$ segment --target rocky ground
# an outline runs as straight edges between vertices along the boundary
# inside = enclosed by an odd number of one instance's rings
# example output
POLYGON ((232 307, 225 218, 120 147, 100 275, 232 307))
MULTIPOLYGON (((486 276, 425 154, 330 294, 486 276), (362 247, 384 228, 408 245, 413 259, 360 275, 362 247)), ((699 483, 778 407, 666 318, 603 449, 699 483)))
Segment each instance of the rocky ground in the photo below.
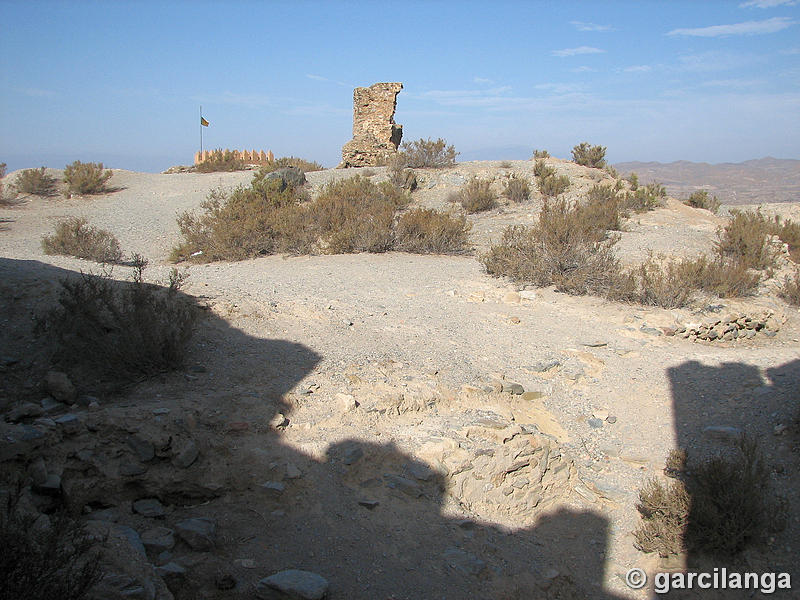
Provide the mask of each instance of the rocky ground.
MULTIPOLYGON (((330 598, 648 598, 653 587, 634 592, 624 583, 627 570, 677 568, 691 556, 667 564, 634 549, 632 531, 638 526, 637 491, 650 477, 660 477, 667 452, 679 446, 698 456, 729 447, 732 433, 745 430, 761 440, 775 487, 793 508, 798 503, 797 392, 800 381, 800 314, 774 295, 786 265, 752 299, 732 301, 705 298, 690 308, 670 311, 567 296, 550 289, 523 289, 485 274, 475 256, 499 238, 506 224, 533 222, 542 198, 472 216, 474 252, 463 256, 418 256, 399 253, 300 257, 269 256, 249 261, 188 266, 187 292, 208 308, 192 341, 185 370, 142 382, 120 394, 102 394, 52 373, 42 364, 33 323, 54 298, 60 277, 79 271, 100 273, 99 264, 41 254, 40 241, 63 215, 81 215, 118 236, 125 250, 149 257, 148 279, 165 281, 170 248, 179 240, 175 214, 197 208, 211 188, 249 182, 252 173, 150 175, 116 170, 110 183, 122 189, 99 198, 31 199, 1 210, 0 268, 4 410, 0 455, 4 470, 23 470, 31 483, 21 504, 46 527, 48 515, 59 502, 76 511, 105 547, 106 575, 97 594, 105 598, 272 598, 282 586, 304 585, 303 597, 317 598, 326 584, 330 598)), ((709 250, 723 218, 670 200, 664 208, 628 219, 617 248, 622 261, 633 263, 655 252, 686 256, 709 250)), ((443 171, 420 170, 413 204, 447 209, 449 195, 474 174, 501 181, 513 172, 532 178, 532 161, 464 163, 443 171)), ((786 528, 731 562, 744 570, 789 572, 799 582, 800 521, 792 507, 786 528)), ((552 158, 552 165, 573 179, 572 198, 608 175, 552 158)), ((351 176, 355 170, 308 173, 312 193, 330 179, 351 176)), ((797 204, 766 207, 790 216, 797 204)), ((380 181, 384 168, 357 170, 380 181)), ((111 276, 124 280, 130 269, 117 266, 111 276)))

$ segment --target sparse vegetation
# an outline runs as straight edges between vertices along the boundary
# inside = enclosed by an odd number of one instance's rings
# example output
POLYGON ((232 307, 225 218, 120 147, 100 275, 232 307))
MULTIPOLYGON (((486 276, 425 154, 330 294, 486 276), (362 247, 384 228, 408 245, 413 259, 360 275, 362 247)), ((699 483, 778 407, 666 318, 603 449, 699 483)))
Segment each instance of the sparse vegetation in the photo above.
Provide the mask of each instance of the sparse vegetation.
POLYGON ((759 211, 754 212, 742 211, 731 211, 732 217, 729 223, 718 232, 718 239, 715 246, 716 253, 723 259, 733 261, 747 268, 764 270, 776 267, 777 249, 771 244, 768 237, 772 234, 774 222, 767 218, 759 211))
POLYGON ((82 274, 77 278, 62 280, 58 306, 47 315, 42 324, 55 342, 53 362, 74 375, 74 381, 92 382, 96 380, 121 384, 182 367, 186 347, 193 333, 198 310, 192 299, 179 292, 185 277, 173 268, 168 287, 145 283, 142 276, 148 261, 134 254, 134 272, 131 282, 118 282, 105 275, 82 274))
POLYGON ((623 208, 627 210, 631 210, 638 213, 650 211, 663 205, 667 195, 665 187, 658 182, 653 182, 643 187, 637 184, 636 188, 624 194, 623 199, 623 208))
POLYGON ((495 207, 496 203, 496 195, 491 189, 491 181, 473 177, 462 187, 458 193, 459 202, 467 213, 473 213, 485 211, 495 207))
POLYGON ((791 276, 786 276, 779 290, 779 295, 790 304, 796 306, 800 306, 800 267, 797 267, 791 276))
POLYGON ((508 169, 512 168, 512 165, 510 161, 503 160, 505 161, 501 161, 499 166, 504 169, 508 169))
POLYGON ((716 214, 722 204, 716 196, 709 196, 708 190, 699 190, 692 193, 684 203, 690 206, 707 210, 716 214))
MULTIPOLYGON (((9 206, 15 204, 16 195, 16 190, 11 186, 8 187, 4 186, 2 180, 0 183, 0 206, 9 206)), ((0 163, 0 181, 6 176, 7 163, 0 163)))
POLYGON ((539 190, 546 198, 555 198, 562 194, 570 186, 570 180, 566 175, 562 176, 557 176, 554 168, 547 165, 543 159, 537 159, 534 165, 534 173, 539 190))
POLYGON ((507 181, 503 193, 505 197, 514 202, 522 202, 528 200, 530 196, 530 186, 527 180, 524 178, 513 173, 512 175, 507 181))
POLYGON ((110 170, 105 171, 102 163, 83 163, 79 161, 75 161, 65 167, 64 176, 64 182, 68 185, 65 194, 91 195, 104 193, 108 191, 107 184, 108 180, 113 176, 110 170))
POLYGON ((14 185, 17 191, 28 194, 44 197, 54 196, 57 192, 56 185, 56 178, 47 175, 44 165, 38 169, 25 169, 17 176, 14 185))
POLYGON ((389 181, 398 188, 411 192, 416 189, 417 185, 416 175, 412 169, 407 168, 405 159, 402 154, 398 153, 388 159, 387 165, 389 176, 389 181))
POLYGON ((93 541, 84 533, 80 524, 62 512, 45 517, 50 523, 49 527, 36 526, 34 517, 23 515, 18 508, 21 488, 18 483, 15 490, 9 491, 0 511, 0 544, 3 550, 0 556, 0 570, 3 574, 3 583, 0 587, 0 600, 54 600, 83 600, 102 575, 95 553, 92 549, 93 541))
POLYGON ((70 217, 61 221, 57 224, 53 235, 44 237, 42 241, 42 248, 45 254, 55 254, 71 256, 103 263, 117 263, 123 258, 119 242, 113 234, 107 231, 91 226, 85 218, 79 217, 70 217))
POLYGON ((604 168, 606 165, 605 156, 606 148, 601 146, 592 146, 585 141, 574 147, 572 150, 573 161, 580 165, 592 168, 604 168))
POLYGON ((642 524, 634 533, 636 547, 645 552, 656 552, 665 557, 687 549, 704 552, 716 556, 730 556, 738 553, 766 532, 769 526, 780 522, 783 510, 780 500, 771 492, 769 473, 755 440, 744 435, 738 442, 734 456, 715 456, 703 461, 684 472, 685 458, 680 466, 667 464, 666 468, 684 475, 683 479, 665 486, 656 479, 650 480, 640 492, 637 507, 643 519, 642 524))
POLYGON ((586 212, 586 218, 597 223, 597 226, 603 229, 611 231, 621 231, 621 220, 624 215, 622 209, 622 204, 618 194, 614 187, 607 185, 595 185, 588 191, 586 202, 582 209, 586 212))
POLYGON ((439 212, 431 209, 417 208, 404 213, 397 222, 395 233, 396 250, 424 254, 453 254, 460 253, 466 250, 468 243, 468 237, 471 225, 464 216, 439 212))
POLYGON ((245 166, 244 161, 239 157, 238 153, 228 150, 216 149, 211 152, 210 157, 196 165, 196 170, 203 173, 220 172, 229 172, 243 170, 245 166))
POLYGON ((549 152, 547 150, 543 150, 535 149, 533 153, 533 159, 540 159, 549 158, 550 156, 549 152))
POLYGON ((287 157, 280 157, 260 168, 268 173, 284 167, 296 167, 305 173, 310 172, 323 170, 324 168, 321 164, 314 161, 308 161, 298 157, 291 156, 287 157))
POLYGON ((444 139, 439 138, 435 141, 428 139, 422 139, 412 142, 403 143, 401 146, 401 155, 406 167, 415 168, 443 168, 454 166, 458 153, 453 145, 448 145, 444 139))
POLYGON ((788 245, 790 257, 793 262, 800 264, 800 223, 794 222, 790 220, 782 220, 778 215, 771 221, 771 231, 772 235, 777 235, 780 240, 788 245))
POLYGON ((638 176, 635 172, 631 172, 627 179, 630 185, 631 191, 636 191, 639 186, 639 180, 638 176))

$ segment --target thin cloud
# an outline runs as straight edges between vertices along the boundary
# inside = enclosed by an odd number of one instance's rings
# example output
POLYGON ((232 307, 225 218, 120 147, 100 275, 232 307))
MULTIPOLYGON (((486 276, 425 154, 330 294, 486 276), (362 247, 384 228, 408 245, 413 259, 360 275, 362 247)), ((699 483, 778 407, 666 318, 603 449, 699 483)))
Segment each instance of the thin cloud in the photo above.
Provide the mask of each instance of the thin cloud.
POLYGON ((341 81, 335 80, 322 76, 314 74, 306 74, 306 77, 313 80, 318 81, 335 84, 344 87, 356 87, 341 81))
POLYGON ((558 57, 567 57, 579 55, 583 55, 604 53, 605 50, 593 47, 585 46, 580 46, 580 47, 557 50, 553 50, 551 54, 558 57))
POLYGON ((797 4, 797 0, 750 0, 739 5, 740 8, 759 8, 763 9, 772 8, 780 6, 793 6, 797 4))
POLYGON ((579 21, 569 21, 574 26, 580 31, 588 31, 601 32, 610 31, 613 29, 611 26, 579 21))
POLYGON ((623 72, 632 73, 643 73, 651 71, 652 67, 649 65, 635 65, 623 68, 623 72))
POLYGON ((667 35, 679 35, 699 37, 720 37, 736 35, 756 35, 774 33, 785 29, 797 23, 798 22, 786 17, 776 17, 760 21, 749 21, 735 24, 723 25, 717 25, 699 28, 682 28, 673 30, 667 33, 667 35))

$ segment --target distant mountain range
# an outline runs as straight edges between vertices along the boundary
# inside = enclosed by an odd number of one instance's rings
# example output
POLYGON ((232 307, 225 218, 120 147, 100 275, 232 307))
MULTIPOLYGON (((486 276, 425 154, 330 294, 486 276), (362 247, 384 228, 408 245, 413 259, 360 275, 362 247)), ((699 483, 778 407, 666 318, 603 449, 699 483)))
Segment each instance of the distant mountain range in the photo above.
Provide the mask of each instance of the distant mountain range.
POLYGON ((635 171, 642 183, 656 181, 665 185, 670 196, 684 198, 696 190, 705 189, 728 205, 782 202, 800 202, 800 160, 767 157, 743 162, 714 164, 679 161, 669 163, 647 162, 626 162, 613 165, 623 176, 635 171))

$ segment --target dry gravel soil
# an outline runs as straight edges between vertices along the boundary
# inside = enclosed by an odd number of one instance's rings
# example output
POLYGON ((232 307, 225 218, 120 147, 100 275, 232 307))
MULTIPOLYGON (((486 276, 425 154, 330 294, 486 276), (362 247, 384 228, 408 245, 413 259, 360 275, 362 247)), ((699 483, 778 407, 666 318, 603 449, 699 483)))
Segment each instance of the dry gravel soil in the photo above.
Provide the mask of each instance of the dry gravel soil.
MULTIPOLYGON (((635 591, 625 586, 624 573, 636 566, 653 573, 668 566, 634 549, 637 491, 650 477, 660 476, 668 451, 680 445, 696 456, 721 450, 727 443, 703 433, 707 425, 743 428, 761 441, 776 489, 789 500, 788 527, 745 553, 735 564, 759 571, 788 571, 800 587, 800 540, 797 414, 800 383, 800 314, 775 296, 775 281, 763 285, 760 296, 743 301, 707 300, 690 308, 671 311, 559 294, 552 289, 524 289, 486 274, 476 257, 512 223, 532 223, 542 202, 536 198, 472 216, 474 252, 461 256, 422 256, 399 253, 320 256, 270 256, 234 263, 179 265, 189 276, 185 290, 209 308, 192 342, 186 370, 141 383, 123 395, 101 398, 102 423, 151 428, 162 418, 181 426, 201 447, 195 477, 219 492, 204 502, 169 504, 167 522, 194 515, 217 519, 219 540, 211 553, 175 552, 194 579, 177 598, 252 598, 255 582, 283 568, 316 571, 330 582, 330 598, 649 598, 653 587, 635 591), (509 426, 526 422, 556 440, 575 463, 574 488, 541 510, 519 515, 461 502, 424 449, 443 440, 458 444, 472 425, 488 417, 509 426), (664 328, 734 310, 747 314, 770 310, 781 321, 777 336, 726 342, 696 342, 663 334, 664 328), (422 464, 433 469, 433 479, 420 478, 421 496, 413 497, 382 485, 387 473, 415 474, 422 464), (220 569, 232 574, 238 585, 228 592, 215 589, 212 575, 220 569), (527 400, 490 389, 500 380, 522 384, 527 400), (357 441, 365 454, 352 465, 340 457, 357 441), (285 492, 272 496, 259 487, 265 481, 283 481, 285 492), (591 417, 610 417, 598 429, 589 425, 591 417), (275 414, 283 413, 289 424, 274 427, 275 414), (153 417, 157 408, 170 409, 165 417, 153 417)), ((4 352, 25 364, 30 320, 52 299, 59 278, 69 271, 100 272, 99 264, 41 253, 40 241, 63 216, 79 215, 117 235, 125 251, 141 253, 150 260, 147 279, 164 282, 171 267, 167 256, 179 237, 176 214, 198 208, 210 189, 248 183, 251 172, 151 174, 115 170, 110 183, 119 190, 99 197, 27 198, 15 207, 0 207, 0 278, 4 352)), ((640 261, 650 252, 689 256, 709 250, 724 218, 670 200, 664 208, 629 219, 616 249, 625 263, 640 261)), ((513 171, 533 179, 531 161, 463 163, 444 171, 421 170, 413 204, 447 209, 448 195, 474 174, 501 180, 513 171)), ((607 175, 553 159, 558 170, 575 180, 574 197, 607 175)), ((112 506, 118 520, 141 530, 143 518, 130 513, 130 495, 112 506)), ((307 174, 312 189, 353 172, 331 170, 307 174)), ((766 208, 797 217, 798 204, 766 208)), ((130 268, 115 266, 112 277, 127 279, 130 268)), ((39 383, 28 381, 24 389, 35 395, 39 383)), ((371 177, 385 179, 384 169, 375 168, 371 177)))

